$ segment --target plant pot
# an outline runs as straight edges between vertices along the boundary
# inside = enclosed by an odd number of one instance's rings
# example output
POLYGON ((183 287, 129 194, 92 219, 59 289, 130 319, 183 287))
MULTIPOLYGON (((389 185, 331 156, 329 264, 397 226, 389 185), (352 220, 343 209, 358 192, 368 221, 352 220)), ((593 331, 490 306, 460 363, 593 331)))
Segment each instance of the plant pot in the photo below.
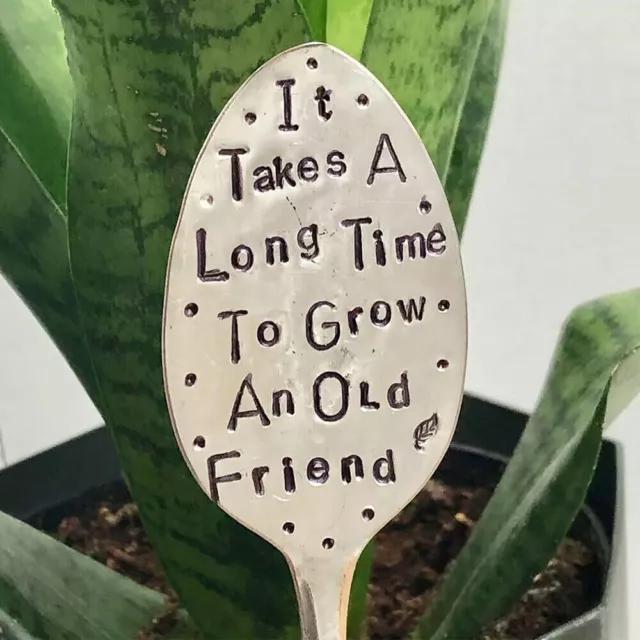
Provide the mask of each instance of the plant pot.
MULTIPOLYGON (((0 510, 22 519, 28 519, 37 514, 63 504, 86 491, 122 478, 112 439, 105 427, 91 432, 0 472, 0 510)), ((618 566, 623 548, 616 529, 621 492, 617 491, 620 451, 612 442, 604 441, 596 471, 584 505, 572 529, 572 536, 587 542, 596 552, 603 576, 604 587, 601 604, 588 613, 538 640, 629 640, 618 630, 614 636, 606 633, 608 622, 607 609, 613 598, 612 594, 620 589, 621 578, 611 567, 618 566)), ((445 480, 448 473, 471 474, 479 478, 498 475, 513 453, 527 420, 525 415, 466 395, 463 404, 460 419, 451 450, 437 474, 445 480)), ((625 605, 617 594, 615 606, 624 611, 625 605)))

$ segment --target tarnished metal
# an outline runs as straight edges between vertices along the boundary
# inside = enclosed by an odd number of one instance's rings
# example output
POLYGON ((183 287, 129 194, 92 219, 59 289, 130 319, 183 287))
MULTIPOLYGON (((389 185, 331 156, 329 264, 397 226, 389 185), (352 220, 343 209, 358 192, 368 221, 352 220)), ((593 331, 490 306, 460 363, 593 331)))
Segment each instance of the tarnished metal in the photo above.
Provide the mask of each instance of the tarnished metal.
POLYGON ((312 43, 286 51, 263 66, 238 90, 215 123, 195 164, 173 241, 166 286, 163 351, 166 393, 176 435, 188 466, 204 491, 233 517, 280 549, 288 560, 296 583, 304 639, 344 640, 349 591, 356 562, 366 543, 418 493, 437 467, 452 438, 462 395, 467 343, 466 299, 458 241, 444 192, 420 138, 396 102, 374 76, 354 60, 329 45, 312 43))

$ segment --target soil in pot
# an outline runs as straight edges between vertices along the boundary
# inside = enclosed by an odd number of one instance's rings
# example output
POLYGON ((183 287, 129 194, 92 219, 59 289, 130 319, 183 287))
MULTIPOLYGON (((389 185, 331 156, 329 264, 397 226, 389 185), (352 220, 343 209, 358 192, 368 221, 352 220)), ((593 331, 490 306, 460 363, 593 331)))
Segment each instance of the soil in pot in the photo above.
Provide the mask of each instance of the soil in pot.
MULTIPOLYGON (((478 466, 477 456, 464 460, 468 454, 450 453, 434 477, 416 499, 378 535, 368 597, 368 627, 370 640, 395 640, 407 637, 428 605, 449 565, 464 545, 488 501, 502 471, 500 464, 484 461, 478 466)), ((167 611, 149 629, 141 630, 140 640, 160 640, 171 628, 179 602, 166 581, 160 564, 147 538, 136 508, 123 484, 119 483, 91 491, 73 501, 36 517, 30 522, 66 544, 115 570, 167 595, 167 611)), ((603 584, 601 553, 586 535, 571 535, 562 542, 546 569, 536 577, 530 589, 509 614, 485 630, 480 640, 533 640, 590 610, 601 600, 603 584)))

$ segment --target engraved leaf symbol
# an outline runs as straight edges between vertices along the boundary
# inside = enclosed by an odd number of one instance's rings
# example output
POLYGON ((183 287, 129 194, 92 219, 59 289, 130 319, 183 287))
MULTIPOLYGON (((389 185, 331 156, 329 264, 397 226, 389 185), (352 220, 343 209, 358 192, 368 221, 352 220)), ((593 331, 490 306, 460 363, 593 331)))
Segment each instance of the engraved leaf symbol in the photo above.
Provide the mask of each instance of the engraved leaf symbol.
POLYGON ((414 443, 415 450, 424 451, 424 444, 437 433, 439 426, 439 418, 437 413, 434 413, 433 415, 417 425, 413 433, 414 443))

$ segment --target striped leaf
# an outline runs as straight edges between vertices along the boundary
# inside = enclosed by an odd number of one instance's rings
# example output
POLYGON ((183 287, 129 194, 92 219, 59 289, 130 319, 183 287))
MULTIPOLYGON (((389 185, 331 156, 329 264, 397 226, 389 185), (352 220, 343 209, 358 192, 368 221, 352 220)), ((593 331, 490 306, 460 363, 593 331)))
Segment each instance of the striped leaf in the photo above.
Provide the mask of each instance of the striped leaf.
POLYGON ((507 23, 509 0, 495 0, 486 26, 469 85, 457 129, 453 150, 443 174, 443 181, 458 233, 462 234, 468 211, 488 129, 498 83, 507 23))
POLYGON ((568 529, 583 501, 597 461, 604 429, 640 390, 640 289, 603 298, 580 307, 570 316, 559 344, 543 393, 509 465, 486 510, 414 635, 415 639, 438 640, 479 637, 482 627, 498 617, 519 599, 535 575, 545 566, 568 529))
POLYGON ((77 93, 70 156, 69 191, 69 229, 72 263, 81 309, 102 394, 100 406, 115 437, 122 465, 150 536, 171 581, 192 616, 210 638, 279 639, 296 636, 298 626, 294 592, 286 561, 275 549, 231 519, 208 500, 192 478, 180 454, 169 422, 163 388, 160 345, 164 280, 169 247, 189 173, 211 124, 242 81, 265 61, 286 48, 308 40, 305 21, 294 0, 263 1, 259 0, 134 0, 59 0, 57 4, 66 30, 70 65, 77 93))
POLYGON ((85 388, 95 397, 92 369, 79 318, 70 267, 67 237, 67 223, 63 212, 51 197, 10 140, 0 132, 0 270, 30 307, 85 384, 85 388))
MULTIPOLYGON (((163 612, 165 603, 162 595, 139 585, 87 557, 80 554, 27 525, 0 513, 0 623, 0 637, 15 640, 137 640, 140 631, 150 627, 154 618, 163 612)), ((196 640, 197 633, 184 615, 180 615, 173 636, 174 640, 196 640)))
POLYGON ((421 137, 442 180, 449 164, 475 63, 491 12, 495 0, 432 0, 428 2, 415 2, 411 0, 374 0, 361 60, 386 86, 405 111, 421 137))
POLYGON ((496 93, 507 24, 508 0, 459 0, 453 3, 437 2, 415 3, 404 0, 327 0, 327 42, 358 58, 375 73, 407 111, 432 156, 443 181, 458 231, 462 233, 472 194, 496 93))
POLYGON ((95 398, 92 370, 79 319, 70 268, 66 218, 66 188, 67 142, 69 134, 72 96, 71 81, 67 66, 61 24, 49 0, 5 0, 0 14, 0 177, 0 270, 35 313, 95 398))
POLYGON ((66 62, 61 25, 49 0, 4 0, 0 18, 0 135, 11 142, 20 153, 25 163, 42 184, 42 188, 61 209, 65 208, 66 161, 72 99, 72 85, 66 62))
POLYGON ((321 42, 326 41, 327 19, 327 4, 329 0, 298 0, 302 12, 306 20, 310 39, 321 42))

